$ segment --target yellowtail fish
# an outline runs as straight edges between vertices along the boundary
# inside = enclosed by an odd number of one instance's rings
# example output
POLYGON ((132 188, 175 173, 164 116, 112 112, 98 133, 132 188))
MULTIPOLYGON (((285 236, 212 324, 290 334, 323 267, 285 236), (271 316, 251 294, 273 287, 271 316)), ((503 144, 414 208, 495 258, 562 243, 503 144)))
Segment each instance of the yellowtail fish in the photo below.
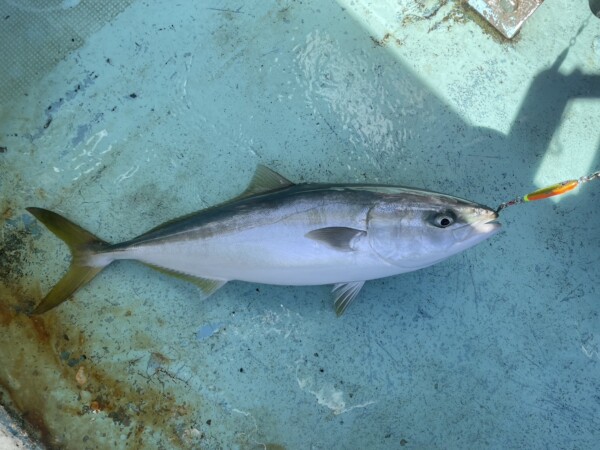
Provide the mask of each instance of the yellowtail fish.
POLYGON ((56 213, 40 208, 27 208, 31 213, 69 246, 73 260, 68 271, 34 310, 35 314, 46 312, 63 302, 112 262, 118 260, 137 260, 151 267, 195 283, 207 294, 212 294, 229 280, 280 285, 314 285, 333 284, 334 302, 337 314, 341 315, 360 291, 365 281, 405 273, 432 265, 473 246, 495 234, 500 228, 495 211, 485 206, 452 196, 418 189, 397 186, 358 184, 296 184, 264 166, 258 166, 250 185, 241 195, 227 202, 165 223, 129 241, 111 245, 56 213))

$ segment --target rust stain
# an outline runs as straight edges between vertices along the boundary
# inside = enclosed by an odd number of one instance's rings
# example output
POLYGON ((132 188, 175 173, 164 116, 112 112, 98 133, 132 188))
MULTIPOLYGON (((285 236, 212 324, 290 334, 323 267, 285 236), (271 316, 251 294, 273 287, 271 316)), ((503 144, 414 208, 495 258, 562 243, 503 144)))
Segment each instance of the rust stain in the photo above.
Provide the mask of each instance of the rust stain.
POLYGON ((466 0, 462 0, 456 3, 450 12, 442 19, 441 23, 448 23, 465 24, 469 22, 473 22, 480 26, 483 31, 496 42, 500 44, 511 45, 517 43, 520 39, 520 35, 518 32, 512 39, 508 39, 500 33, 485 19, 479 14, 468 4, 466 0))
POLYGON ((151 354, 150 361, 158 365, 166 365, 170 363, 171 359, 162 354, 158 352, 152 352, 151 354))
POLYGON ((373 43, 377 46, 385 47, 390 41, 394 42, 397 46, 400 46, 404 43, 390 32, 386 32, 383 37, 379 40, 372 36, 370 36, 373 43))
MULTIPOLYGON (((104 446, 103 440, 97 436, 90 424, 90 416, 104 419, 103 428, 113 429, 111 436, 125 434, 127 447, 145 448, 154 446, 154 433, 159 430, 168 439, 170 448, 190 448, 183 440, 180 430, 194 418, 189 417, 194 411, 184 402, 179 402, 173 394, 164 389, 164 383, 156 383, 151 374, 128 375, 126 368, 103 363, 86 356, 80 365, 71 365, 70 360, 80 361, 82 355, 92 354, 90 346, 82 333, 80 339, 64 339, 70 335, 77 335, 77 331, 55 314, 32 317, 16 312, 14 306, 21 299, 4 286, 0 291, 0 319, 3 329, 0 339, 0 359, 6 363, 0 373, 0 385, 8 395, 7 409, 21 416, 28 426, 27 430, 49 448, 81 448, 81 443, 85 441, 87 448, 104 446), (55 399, 53 392, 72 392, 77 397, 70 399, 66 394, 62 400, 55 399), (68 439, 62 435, 66 426, 69 430, 68 439), (15 357, 15 342, 19 342, 17 356, 15 357)), ((167 364, 172 360, 155 351, 149 359, 160 365, 167 364)), ((195 409, 201 405, 195 404, 195 409)))
MULTIPOLYGON (((500 33, 485 19, 480 15, 468 4, 466 0, 459 0, 452 3, 452 7, 447 10, 442 12, 442 8, 448 3, 447 0, 442 0, 434 9, 428 9, 421 3, 421 14, 408 13, 404 16, 401 22, 402 26, 406 27, 419 22, 426 21, 429 25, 428 32, 439 30, 444 26, 448 29, 457 24, 465 24, 473 22, 479 25, 486 34, 498 43, 505 44, 513 44, 518 37, 518 33, 511 41, 505 37, 500 33)), ((376 40, 372 38, 376 43, 376 40)))
POLYGON ((34 411, 27 411, 23 412, 22 417, 27 423, 31 427, 39 433, 39 439, 41 442, 50 443, 52 440, 52 434, 47 427, 45 422, 41 414, 37 411, 33 410, 34 411))
POLYGON ((14 213, 12 208, 9 206, 5 206, 3 209, 1 215, 0 213, 1 218, 5 220, 10 219, 12 218, 14 213))
MULTIPOLYGON (((105 448, 108 437, 125 436, 117 447, 126 448, 198 448, 205 435, 203 431, 195 440, 185 436, 183 430, 193 429, 198 411, 202 408, 203 399, 191 393, 182 401, 169 391, 176 381, 157 379, 161 373, 148 373, 135 367, 136 360, 115 362, 98 348, 97 342, 88 340, 89 334, 78 326, 75 321, 54 311, 41 316, 30 316, 26 314, 42 297, 39 280, 27 271, 26 264, 34 248, 32 236, 24 227, 7 226, 4 218, 0 218, 0 227, 4 233, 0 248, 0 400, 10 413, 24 420, 27 431, 50 449, 105 448)), ((148 356, 159 367, 172 361, 166 356, 156 351, 148 356)), ((150 346, 151 338, 140 332, 136 340, 150 346)), ((116 309, 109 314, 129 317, 132 312, 116 309)))
POLYGON ((44 320, 38 316, 34 316, 30 318, 31 329, 35 332, 34 339, 38 341, 39 343, 44 344, 50 344, 51 340, 51 337, 44 320))

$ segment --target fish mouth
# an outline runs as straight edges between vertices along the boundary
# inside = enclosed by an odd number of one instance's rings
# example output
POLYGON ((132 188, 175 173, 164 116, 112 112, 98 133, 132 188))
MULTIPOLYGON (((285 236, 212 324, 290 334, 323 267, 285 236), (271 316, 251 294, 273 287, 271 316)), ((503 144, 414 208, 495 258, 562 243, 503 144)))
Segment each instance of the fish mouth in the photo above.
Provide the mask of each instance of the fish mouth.
POLYGON ((497 232, 501 229, 502 225, 501 223, 495 220, 485 221, 477 223, 473 226, 478 233, 487 234, 493 234, 497 232))
POLYGON ((487 216, 478 220, 471 224, 471 227, 473 227, 477 233, 489 234, 493 234, 497 232, 501 229, 502 225, 498 220, 499 216, 497 212, 493 210, 487 210, 487 216))
POLYGON ((502 226, 498 220, 498 214, 492 210, 486 210, 486 214, 482 217, 478 217, 471 222, 455 230, 453 234, 457 242, 462 242, 474 240, 480 241, 500 231, 502 226))

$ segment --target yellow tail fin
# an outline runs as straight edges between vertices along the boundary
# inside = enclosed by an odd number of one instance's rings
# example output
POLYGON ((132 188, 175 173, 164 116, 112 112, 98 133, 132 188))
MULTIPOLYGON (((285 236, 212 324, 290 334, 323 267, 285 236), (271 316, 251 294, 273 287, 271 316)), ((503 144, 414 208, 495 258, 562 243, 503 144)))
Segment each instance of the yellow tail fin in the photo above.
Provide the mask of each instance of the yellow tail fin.
POLYGON ((66 300, 80 288, 94 278, 110 261, 106 265, 98 266, 90 264, 90 257, 107 248, 109 244, 58 214, 41 208, 30 207, 26 209, 48 228, 52 232, 69 246, 72 256, 72 261, 69 270, 63 277, 51 290, 34 310, 32 314, 41 314, 57 306, 66 300))

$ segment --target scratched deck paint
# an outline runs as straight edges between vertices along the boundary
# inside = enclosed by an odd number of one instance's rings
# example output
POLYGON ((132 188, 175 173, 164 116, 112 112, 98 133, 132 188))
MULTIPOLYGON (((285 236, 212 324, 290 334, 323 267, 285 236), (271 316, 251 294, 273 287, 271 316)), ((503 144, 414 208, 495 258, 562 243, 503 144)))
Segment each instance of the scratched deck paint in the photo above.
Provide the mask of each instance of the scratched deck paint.
POLYGON ((61 307, 35 319, 22 314, 48 291, 68 267, 68 249, 24 211, 28 205, 55 209, 110 242, 127 239, 166 220, 223 201, 243 191, 257 163, 263 163, 297 181, 406 184, 465 197, 494 207, 516 195, 598 170, 600 166, 600 20, 590 15, 587 2, 545 2, 510 43, 457 1, 348 2, 189 2, 128 1, 103 12, 84 1, 18 2, 0 1, 3 69, 0 75, 0 403, 17 414, 48 448, 317 449, 346 448, 592 448, 600 439, 599 192, 596 182, 565 196, 503 211, 504 232, 476 248, 429 269, 368 283, 344 317, 335 318, 327 287, 284 287, 231 283, 205 301, 196 287, 125 261, 113 265, 61 307))

